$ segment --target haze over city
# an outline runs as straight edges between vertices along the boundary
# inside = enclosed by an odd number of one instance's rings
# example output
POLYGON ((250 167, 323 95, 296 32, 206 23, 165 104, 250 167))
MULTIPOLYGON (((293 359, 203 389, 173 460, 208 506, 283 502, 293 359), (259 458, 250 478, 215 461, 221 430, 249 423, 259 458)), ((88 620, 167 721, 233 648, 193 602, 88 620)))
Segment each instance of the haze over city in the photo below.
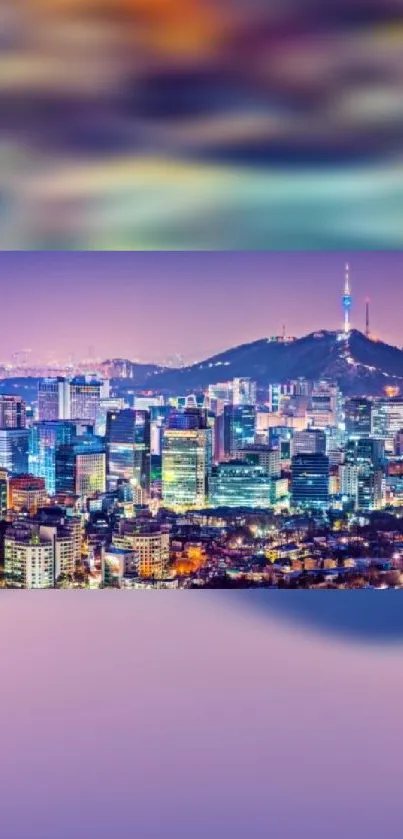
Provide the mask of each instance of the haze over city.
POLYGON ((403 258, 398 252, 265 253, 261 252, 227 253, 195 252, 146 253, 2 252, 0 266, 4 296, 2 329, 0 336, 0 357, 3 362, 22 349, 30 349, 29 362, 64 361, 91 356, 99 358, 116 357, 162 362, 180 355, 185 362, 201 359, 227 348, 286 330, 287 334, 299 336, 320 328, 339 329, 342 317, 340 304, 345 262, 350 262, 353 298, 352 327, 365 330, 365 298, 371 299, 371 331, 389 343, 401 346, 400 309, 393 304, 401 281, 403 258))

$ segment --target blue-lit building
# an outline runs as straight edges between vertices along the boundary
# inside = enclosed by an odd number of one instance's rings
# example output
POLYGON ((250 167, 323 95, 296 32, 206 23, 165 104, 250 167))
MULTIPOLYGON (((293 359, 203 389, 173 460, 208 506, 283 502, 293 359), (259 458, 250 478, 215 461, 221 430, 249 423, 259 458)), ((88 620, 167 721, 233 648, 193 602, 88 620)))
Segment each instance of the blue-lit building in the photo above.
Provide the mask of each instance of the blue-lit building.
POLYGON ((80 436, 76 436, 68 443, 59 446, 56 451, 56 494, 70 494, 79 496, 83 498, 105 492, 106 488, 106 448, 104 439, 93 434, 85 434, 80 436))
POLYGON ((7 428, 5 429, 0 429, 0 467, 14 474, 24 474, 28 472, 29 431, 24 428, 7 428))
POLYGON ((65 420, 35 422, 30 431, 30 443, 29 470, 31 474, 45 479, 46 490, 49 495, 54 495, 56 491, 56 453, 59 446, 66 444, 72 441, 76 433, 76 428, 75 423, 65 420))
POLYGON ((210 504, 216 507, 237 507, 260 508, 270 507, 271 501, 271 478, 263 467, 239 460, 235 460, 226 463, 222 463, 213 468, 210 480, 210 504))
POLYGON ((133 409, 124 409, 120 411, 112 411, 107 413, 106 430, 107 456, 108 461, 107 466, 108 479, 113 486, 120 479, 131 481, 134 486, 148 495, 150 488, 150 411, 133 409))
POLYGON ((329 503, 329 458, 325 455, 321 453, 302 453, 292 456, 292 473, 291 494, 293 507, 320 508, 326 508, 329 503))
POLYGON ((231 457, 236 456, 239 451, 246 446, 255 443, 255 432, 256 414, 254 405, 224 405, 223 424, 224 453, 226 457, 231 457))

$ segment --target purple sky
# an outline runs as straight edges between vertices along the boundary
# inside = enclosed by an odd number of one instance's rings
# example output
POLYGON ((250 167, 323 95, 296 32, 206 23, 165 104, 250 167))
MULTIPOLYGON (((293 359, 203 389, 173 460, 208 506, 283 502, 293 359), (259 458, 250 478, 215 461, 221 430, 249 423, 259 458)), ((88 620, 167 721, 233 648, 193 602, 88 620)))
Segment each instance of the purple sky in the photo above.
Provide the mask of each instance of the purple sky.
POLYGON ((87 356, 90 346, 98 357, 122 356, 157 362, 178 353, 190 360, 204 357, 231 346, 280 332, 284 323, 288 334, 300 335, 319 328, 339 328, 341 321, 340 299, 345 261, 350 261, 354 302, 352 318, 354 326, 364 329, 366 295, 371 298, 371 325, 373 332, 383 339, 399 346, 403 343, 401 325, 401 285, 403 273, 403 253, 378 251, 346 253, 224 252, 63 252, 2 252, 0 258, 0 285, 2 293, 2 327, 0 331, 0 361, 8 360, 14 351, 32 349, 32 360, 46 360, 52 353, 63 360, 74 354, 75 360, 87 356))

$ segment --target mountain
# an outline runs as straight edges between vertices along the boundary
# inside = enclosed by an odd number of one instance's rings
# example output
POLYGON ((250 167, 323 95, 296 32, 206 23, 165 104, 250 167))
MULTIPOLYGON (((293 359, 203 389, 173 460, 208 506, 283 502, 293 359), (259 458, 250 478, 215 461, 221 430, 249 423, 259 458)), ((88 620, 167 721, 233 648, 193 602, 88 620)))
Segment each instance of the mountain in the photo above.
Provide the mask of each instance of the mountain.
POLYGON ((230 349, 191 366, 154 373, 147 381, 148 386, 167 392, 183 393, 200 390, 210 384, 238 377, 252 377, 261 388, 273 383, 295 379, 300 377, 312 380, 326 379, 336 381, 345 395, 382 395, 387 386, 399 387, 403 393, 403 351, 380 341, 371 339, 354 329, 347 338, 337 332, 325 331, 316 332, 292 341, 262 339, 230 349))

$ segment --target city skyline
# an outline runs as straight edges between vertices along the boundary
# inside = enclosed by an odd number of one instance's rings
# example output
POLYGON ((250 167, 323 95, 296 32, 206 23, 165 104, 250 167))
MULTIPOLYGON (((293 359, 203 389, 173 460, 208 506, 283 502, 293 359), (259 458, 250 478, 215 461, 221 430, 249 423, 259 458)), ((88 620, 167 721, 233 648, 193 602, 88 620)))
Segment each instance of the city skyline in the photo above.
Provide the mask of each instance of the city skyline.
POLYGON ((32 253, 2 252, 0 263, 3 285, 7 290, 3 312, 6 317, 0 337, 0 359, 7 362, 15 352, 30 348, 29 361, 47 363, 54 359, 65 362, 70 359, 122 357, 160 363, 180 355, 186 363, 207 357, 230 347, 282 332, 298 336, 320 329, 340 329, 343 323, 342 299, 345 265, 349 262, 352 299, 351 326, 365 332, 366 300, 371 299, 371 332, 388 343, 402 346, 399 309, 391 305, 398 289, 403 265, 402 254, 393 252, 270 253, 180 252, 156 253, 32 253))

